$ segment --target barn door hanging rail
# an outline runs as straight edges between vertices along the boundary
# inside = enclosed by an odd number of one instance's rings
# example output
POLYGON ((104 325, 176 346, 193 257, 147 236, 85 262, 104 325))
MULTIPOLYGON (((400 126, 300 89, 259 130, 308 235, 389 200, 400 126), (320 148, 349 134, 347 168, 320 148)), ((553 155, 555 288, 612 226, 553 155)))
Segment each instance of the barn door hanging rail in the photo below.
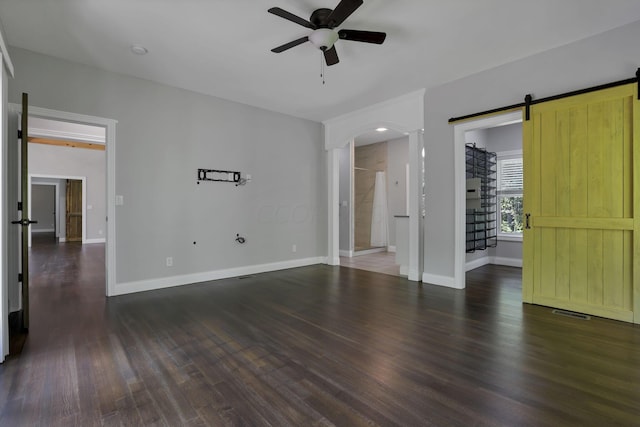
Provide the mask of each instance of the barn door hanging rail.
MULTIPOLYGON (((452 123, 486 115, 512 110, 519 108, 525 107, 525 120, 530 120, 530 107, 533 105, 556 100, 569 97, 602 90, 624 85, 636 83, 640 82, 640 68, 638 68, 636 72, 636 77, 627 79, 604 84, 584 89, 569 92, 544 98, 534 99, 531 94, 526 94, 524 102, 484 111, 463 116, 451 118, 447 122, 452 123)), ((640 85, 639 83, 637 96, 640 101, 640 85)))

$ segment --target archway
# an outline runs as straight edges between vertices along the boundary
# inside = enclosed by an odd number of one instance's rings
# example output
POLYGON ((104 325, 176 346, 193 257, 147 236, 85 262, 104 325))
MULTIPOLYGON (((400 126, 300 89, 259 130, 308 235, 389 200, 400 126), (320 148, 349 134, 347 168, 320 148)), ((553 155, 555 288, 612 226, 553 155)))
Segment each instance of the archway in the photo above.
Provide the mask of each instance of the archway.
POLYGON ((409 257, 408 278, 412 281, 420 281, 422 276, 423 254, 423 193, 424 175, 423 171, 424 159, 423 155, 424 101, 424 89, 325 121, 325 148, 328 152, 328 253, 327 264, 332 265, 339 265, 339 150, 351 142, 356 136, 380 127, 392 129, 405 133, 409 138, 410 175, 409 180, 410 191, 409 198, 409 257))

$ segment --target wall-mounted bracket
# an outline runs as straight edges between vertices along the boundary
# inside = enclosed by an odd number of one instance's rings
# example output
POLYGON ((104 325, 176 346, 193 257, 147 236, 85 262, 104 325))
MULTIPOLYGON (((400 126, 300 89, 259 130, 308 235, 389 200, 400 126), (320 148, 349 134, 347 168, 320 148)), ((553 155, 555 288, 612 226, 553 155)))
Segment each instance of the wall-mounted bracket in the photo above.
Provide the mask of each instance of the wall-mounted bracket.
POLYGON ((227 182, 236 183, 240 181, 240 172, 236 171, 215 170, 211 169, 198 169, 198 181, 206 181, 227 182))

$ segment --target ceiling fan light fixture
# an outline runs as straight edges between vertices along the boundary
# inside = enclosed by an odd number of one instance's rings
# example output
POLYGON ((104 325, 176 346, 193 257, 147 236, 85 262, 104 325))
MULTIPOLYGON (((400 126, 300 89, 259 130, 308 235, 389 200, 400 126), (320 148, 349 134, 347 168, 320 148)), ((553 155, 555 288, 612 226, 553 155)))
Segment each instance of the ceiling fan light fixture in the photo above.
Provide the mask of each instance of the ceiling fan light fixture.
POLYGON ((326 28, 315 29, 309 36, 308 39, 313 45, 319 49, 324 50, 330 49, 338 39, 340 37, 336 31, 326 28))

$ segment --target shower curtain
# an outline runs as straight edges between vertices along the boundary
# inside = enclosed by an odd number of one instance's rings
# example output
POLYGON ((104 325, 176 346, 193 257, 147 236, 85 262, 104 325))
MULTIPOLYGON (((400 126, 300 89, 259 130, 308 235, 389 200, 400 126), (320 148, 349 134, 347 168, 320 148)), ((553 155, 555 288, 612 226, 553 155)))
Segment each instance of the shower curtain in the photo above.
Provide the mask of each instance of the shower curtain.
POLYGON ((388 245, 388 218, 387 205, 386 182, 386 176, 384 171, 377 171, 375 179, 374 192, 372 213, 371 230, 371 247, 383 247, 388 245))

